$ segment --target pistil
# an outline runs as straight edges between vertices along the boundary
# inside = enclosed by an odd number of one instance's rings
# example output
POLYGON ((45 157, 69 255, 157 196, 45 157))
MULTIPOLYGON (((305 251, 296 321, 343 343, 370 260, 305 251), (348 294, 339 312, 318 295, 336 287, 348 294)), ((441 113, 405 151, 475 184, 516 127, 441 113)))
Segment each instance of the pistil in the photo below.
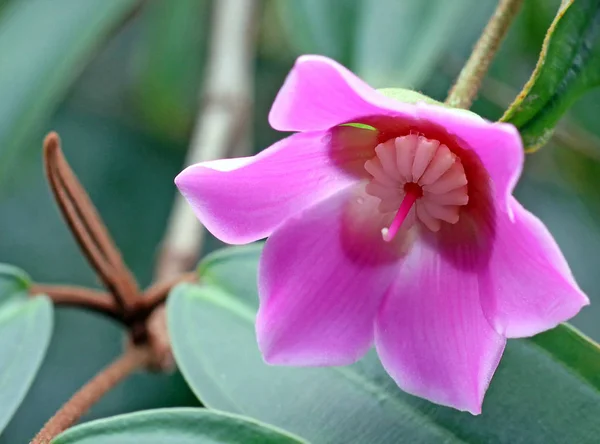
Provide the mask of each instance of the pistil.
POLYGON ((389 228, 384 228, 381 230, 383 238, 386 242, 391 242, 396 235, 399 229, 409 213, 412 207, 415 203, 423 194, 421 187, 417 184, 413 183, 408 183, 404 185, 405 195, 399 208, 389 228))

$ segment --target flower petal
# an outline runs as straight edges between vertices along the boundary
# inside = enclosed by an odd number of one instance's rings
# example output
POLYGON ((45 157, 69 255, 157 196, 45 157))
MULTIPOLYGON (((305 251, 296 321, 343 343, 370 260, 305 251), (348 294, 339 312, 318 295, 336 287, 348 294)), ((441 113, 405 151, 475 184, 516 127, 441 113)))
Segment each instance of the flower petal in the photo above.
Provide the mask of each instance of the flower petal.
POLYGON ((413 245, 409 255, 404 258, 399 274, 385 298, 377 318, 375 332, 375 343, 383 365, 396 382, 403 390, 436 403, 479 414, 485 392, 502 355, 506 339, 494 331, 483 315, 479 300, 478 275, 470 264, 465 264, 472 253, 464 249, 452 259, 439 252, 435 245, 421 240, 413 245))
POLYGON ((331 147, 331 132, 315 132, 293 135, 278 142, 255 156, 237 159, 226 159, 196 164, 185 169, 175 180, 177 186, 193 208, 197 216, 210 232, 222 241, 233 244, 245 244, 268 236, 289 217, 314 203, 331 195, 358 180, 350 172, 351 166, 357 162, 362 168, 364 160, 359 149, 341 151, 331 147))
POLYGON ((500 123, 492 123, 469 111, 462 110, 422 103, 417 104, 419 118, 444 128, 449 133, 461 140, 477 154, 495 185, 496 194, 502 201, 506 206, 521 173, 524 161, 524 151, 518 130, 512 124, 500 123))
POLYGON ((371 217, 379 214, 376 208, 378 200, 365 194, 362 186, 349 188, 293 217, 271 235, 267 241, 259 268, 259 284, 260 306, 256 326, 259 346, 267 362, 280 365, 345 365, 357 361, 372 345, 374 319, 382 297, 393 278, 401 253, 398 244, 389 244, 383 241, 380 230, 386 221, 371 217))
POLYGON ((469 111, 419 102, 415 104, 401 102, 387 97, 375 90, 343 66, 327 57, 312 55, 300 56, 276 98, 269 115, 269 122, 273 128, 284 131, 303 131, 326 130, 342 123, 355 122, 372 123, 379 129, 378 121, 383 117, 393 117, 408 125, 431 124, 458 138, 466 145, 475 151, 495 183, 498 195, 507 203, 522 169, 524 155, 520 135, 513 125, 502 123, 492 123, 469 111))
POLYGON ((326 130, 342 123, 355 122, 361 117, 376 115, 392 115, 414 119, 413 107, 382 95, 340 64, 326 57, 314 55, 305 55, 298 58, 276 98, 269 115, 269 122, 274 129, 285 131, 305 131, 326 130))
POLYGON ((577 285, 567 264, 558 246, 544 224, 536 217, 521 206, 515 199, 511 197, 511 206, 512 214, 497 214, 496 236, 487 274, 482 279, 482 284, 487 291, 482 291, 482 305, 487 317, 499 333, 507 337, 522 337, 531 336, 551 328, 575 316, 583 306, 589 304, 589 300, 577 285))

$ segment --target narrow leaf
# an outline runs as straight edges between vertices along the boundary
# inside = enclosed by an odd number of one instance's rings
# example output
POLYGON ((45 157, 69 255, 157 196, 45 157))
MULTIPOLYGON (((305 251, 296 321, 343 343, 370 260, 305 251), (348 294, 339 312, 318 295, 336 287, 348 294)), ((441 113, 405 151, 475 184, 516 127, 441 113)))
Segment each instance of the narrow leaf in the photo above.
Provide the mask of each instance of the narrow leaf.
POLYGON ((520 130, 526 150, 532 151, 539 148, 548 141, 559 119, 578 98, 584 93, 600 84, 600 0, 563 0, 556 17, 547 33, 536 68, 523 90, 506 111, 501 120, 515 125, 520 130))

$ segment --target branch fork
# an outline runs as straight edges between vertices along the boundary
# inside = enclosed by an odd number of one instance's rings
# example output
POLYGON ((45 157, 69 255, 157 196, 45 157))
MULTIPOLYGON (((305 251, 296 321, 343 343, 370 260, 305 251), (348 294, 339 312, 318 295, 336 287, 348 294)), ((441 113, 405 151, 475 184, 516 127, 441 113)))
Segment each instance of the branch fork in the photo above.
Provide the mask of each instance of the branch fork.
POLYGON ((133 372, 142 368, 153 370, 166 371, 173 368, 173 361, 165 322, 160 322, 164 317, 164 303, 171 289, 180 282, 196 280, 195 273, 186 273, 155 283, 142 292, 132 273, 125 264, 119 251, 89 197, 64 157, 58 135, 52 131, 44 140, 44 165, 51 190, 65 221, 84 255, 107 291, 67 285, 34 284, 29 291, 33 295, 43 293, 47 295, 58 305, 76 306, 100 313, 120 322, 128 329, 129 344, 122 356, 103 370, 79 390, 46 424, 33 440, 32 444, 47 444, 55 436, 75 423, 98 399, 133 372))
POLYGON ((171 288, 179 282, 194 280, 194 273, 180 275, 175 278, 158 282, 142 292, 133 275, 124 262, 120 253, 92 202, 69 165, 62 151, 59 136, 52 131, 44 140, 44 166, 51 190, 61 212, 80 249, 106 289, 105 292, 78 286, 60 285, 34 284, 30 290, 32 294, 46 293, 56 304, 77 306, 101 313, 120 322, 131 331, 133 343, 143 343, 148 337, 145 327, 146 320, 155 309, 164 302, 171 288))

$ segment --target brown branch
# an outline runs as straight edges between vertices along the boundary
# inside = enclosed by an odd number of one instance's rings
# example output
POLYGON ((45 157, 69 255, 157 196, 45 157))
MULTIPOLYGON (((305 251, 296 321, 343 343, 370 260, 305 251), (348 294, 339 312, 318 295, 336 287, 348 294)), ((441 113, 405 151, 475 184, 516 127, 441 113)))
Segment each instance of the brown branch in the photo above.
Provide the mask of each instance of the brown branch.
POLYGON ((165 304, 158 305, 151 313, 147 321, 147 342, 152 351, 152 361, 149 367, 155 371, 170 372, 175 369, 175 363, 168 331, 165 304))
POLYGON ((100 313, 129 326, 134 322, 144 324, 158 306, 164 303, 171 289, 182 282, 192 282, 197 280, 197 274, 193 272, 188 272, 169 279, 157 282, 146 289, 143 295, 138 301, 135 309, 129 317, 124 317, 120 308, 110 294, 99 290, 79 286, 36 283, 31 286, 29 293, 33 296, 40 294, 45 294, 57 305, 77 307, 100 313))
POLYGON ((102 370, 69 399, 61 408, 45 425, 32 441, 31 444, 49 444, 53 438, 74 424, 100 399, 110 390, 136 370, 146 366, 150 358, 148 349, 142 348, 130 348, 120 357, 107 367, 102 370))
POLYGON ((179 276, 151 286, 146 293, 146 297, 142 298, 132 274, 123 262, 120 254, 87 194, 70 168, 60 149, 60 141, 56 133, 49 133, 44 142, 44 163, 49 183, 64 218, 84 254, 110 293, 81 287, 40 284, 34 284, 30 290, 31 294, 45 293, 57 304, 78 306, 102 313, 124 323, 128 328, 130 343, 126 352, 117 360, 99 373, 76 393, 46 424, 33 440, 33 444, 50 443, 53 438, 73 424, 108 391, 138 368, 156 369, 166 371, 174 366, 166 325, 163 302, 171 288, 183 279, 190 280, 191 276, 179 276))
POLYGON ((469 109, 480 87, 482 80, 487 72, 492 60, 507 32, 510 25, 517 14, 524 0, 500 0, 494 15, 490 19, 467 62, 461 71, 457 80, 449 93, 446 103, 453 107, 469 109))
POLYGON ((47 295, 53 302, 56 305, 79 307, 100 313, 118 321, 123 322, 120 308, 108 293, 93 289, 83 287, 67 285, 33 284, 28 292, 32 295, 43 294, 47 295))
POLYGON ((188 272, 190 273, 185 273, 172 278, 163 280, 156 283, 149 287, 145 292, 141 304, 146 310, 151 311, 155 309, 159 305, 164 303, 169 293, 173 287, 183 282, 193 282, 197 280, 197 276, 196 272, 188 272))
POLYGON ((94 206, 65 159, 60 147, 60 140, 57 134, 53 132, 46 137, 44 144, 44 157, 46 173, 55 198, 63 215, 82 251, 106 287, 114 296, 124 312, 128 312, 134 307, 136 297, 139 293, 136 281, 124 263, 118 250, 114 244, 94 206))

